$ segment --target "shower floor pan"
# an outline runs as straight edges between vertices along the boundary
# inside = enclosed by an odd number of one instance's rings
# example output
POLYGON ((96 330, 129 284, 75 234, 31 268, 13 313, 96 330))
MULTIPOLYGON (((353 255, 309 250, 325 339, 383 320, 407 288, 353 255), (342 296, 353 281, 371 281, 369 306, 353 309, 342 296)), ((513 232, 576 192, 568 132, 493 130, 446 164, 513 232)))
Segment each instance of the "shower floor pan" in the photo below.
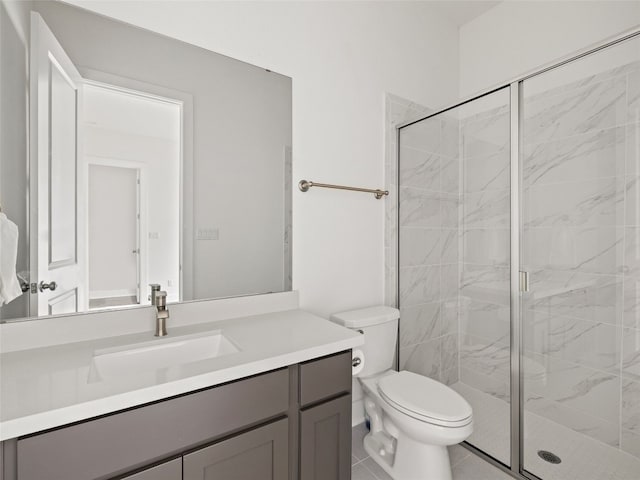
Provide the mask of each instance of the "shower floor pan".
MULTIPOLYGON (((524 444, 525 466, 528 471, 545 480, 640 480, 640 459, 625 452, 530 412, 525 412, 525 435, 524 444), (561 458, 560 464, 548 463, 537 455, 540 450, 549 451, 561 458)), ((450 386, 458 392, 471 404, 474 414, 474 431, 468 442, 504 463, 509 463, 509 426, 510 410, 509 403, 460 382, 450 386)))

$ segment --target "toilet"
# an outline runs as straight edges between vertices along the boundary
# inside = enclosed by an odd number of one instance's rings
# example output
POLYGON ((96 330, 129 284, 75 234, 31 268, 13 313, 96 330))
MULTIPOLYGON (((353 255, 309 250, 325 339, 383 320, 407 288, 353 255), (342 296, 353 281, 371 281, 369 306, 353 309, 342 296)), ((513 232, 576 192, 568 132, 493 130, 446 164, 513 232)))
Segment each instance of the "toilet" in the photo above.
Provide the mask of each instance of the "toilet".
POLYGON ((395 308, 379 306, 333 314, 331 321, 364 334, 363 357, 363 369, 356 375, 364 391, 364 405, 366 414, 370 421, 370 432, 364 437, 364 449, 394 480, 451 480, 452 476, 447 447, 462 442, 470 436, 473 430, 472 409, 468 402, 454 390, 439 382, 413 372, 393 370, 398 332, 399 311, 395 308))

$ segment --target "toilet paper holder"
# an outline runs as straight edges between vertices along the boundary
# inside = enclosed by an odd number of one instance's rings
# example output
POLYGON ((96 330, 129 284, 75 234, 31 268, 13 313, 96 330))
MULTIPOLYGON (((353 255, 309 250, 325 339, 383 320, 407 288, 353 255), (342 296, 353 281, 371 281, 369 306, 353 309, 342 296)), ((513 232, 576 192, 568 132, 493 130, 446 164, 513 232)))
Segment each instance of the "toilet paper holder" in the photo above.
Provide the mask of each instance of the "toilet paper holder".
POLYGON ((356 367, 360 365, 362 362, 361 358, 357 357, 354 357, 352 360, 352 367, 356 367))

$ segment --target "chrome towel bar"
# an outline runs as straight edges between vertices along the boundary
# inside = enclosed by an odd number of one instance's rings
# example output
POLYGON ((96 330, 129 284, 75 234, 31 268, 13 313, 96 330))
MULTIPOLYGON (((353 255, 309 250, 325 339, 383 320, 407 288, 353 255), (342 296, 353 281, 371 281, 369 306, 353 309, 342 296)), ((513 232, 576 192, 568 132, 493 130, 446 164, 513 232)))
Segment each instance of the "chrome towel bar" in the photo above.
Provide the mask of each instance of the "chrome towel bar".
POLYGON ((338 185, 330 184, 318 183, 310 181, 305 180, 301 180, 298 185, 300 190, 303 192, 307 192, 311 187, 318 187, 336 189, 355 191, 362 192, 370 193, 374 194, 376 199, 380 199, 384 196, 388 195, 390 193, 386 190, 374 189, 370 189, 354 187, 338 185))

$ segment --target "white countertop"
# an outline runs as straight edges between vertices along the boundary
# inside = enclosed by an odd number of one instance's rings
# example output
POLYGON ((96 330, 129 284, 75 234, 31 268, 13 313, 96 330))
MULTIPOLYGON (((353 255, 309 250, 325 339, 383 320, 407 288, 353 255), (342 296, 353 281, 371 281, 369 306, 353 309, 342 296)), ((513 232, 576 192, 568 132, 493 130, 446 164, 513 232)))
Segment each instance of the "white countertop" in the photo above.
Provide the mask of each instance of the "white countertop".
POLYGON ((89 379, 90 366, 96 350, 155 340, 152 331, 9 352, 0 354, 0 440, 5 440, 105 414, 199 389, 209 387, 363 345, 363 336, 301 310, 284 311, 177 327, 172 327, 168 322, 169 336, 155 341, 162 342, 180 336, 218 329, 241 350, 237 353, 154 371, 139 372, 133 371, 125 376, 96 382, 89 379))

